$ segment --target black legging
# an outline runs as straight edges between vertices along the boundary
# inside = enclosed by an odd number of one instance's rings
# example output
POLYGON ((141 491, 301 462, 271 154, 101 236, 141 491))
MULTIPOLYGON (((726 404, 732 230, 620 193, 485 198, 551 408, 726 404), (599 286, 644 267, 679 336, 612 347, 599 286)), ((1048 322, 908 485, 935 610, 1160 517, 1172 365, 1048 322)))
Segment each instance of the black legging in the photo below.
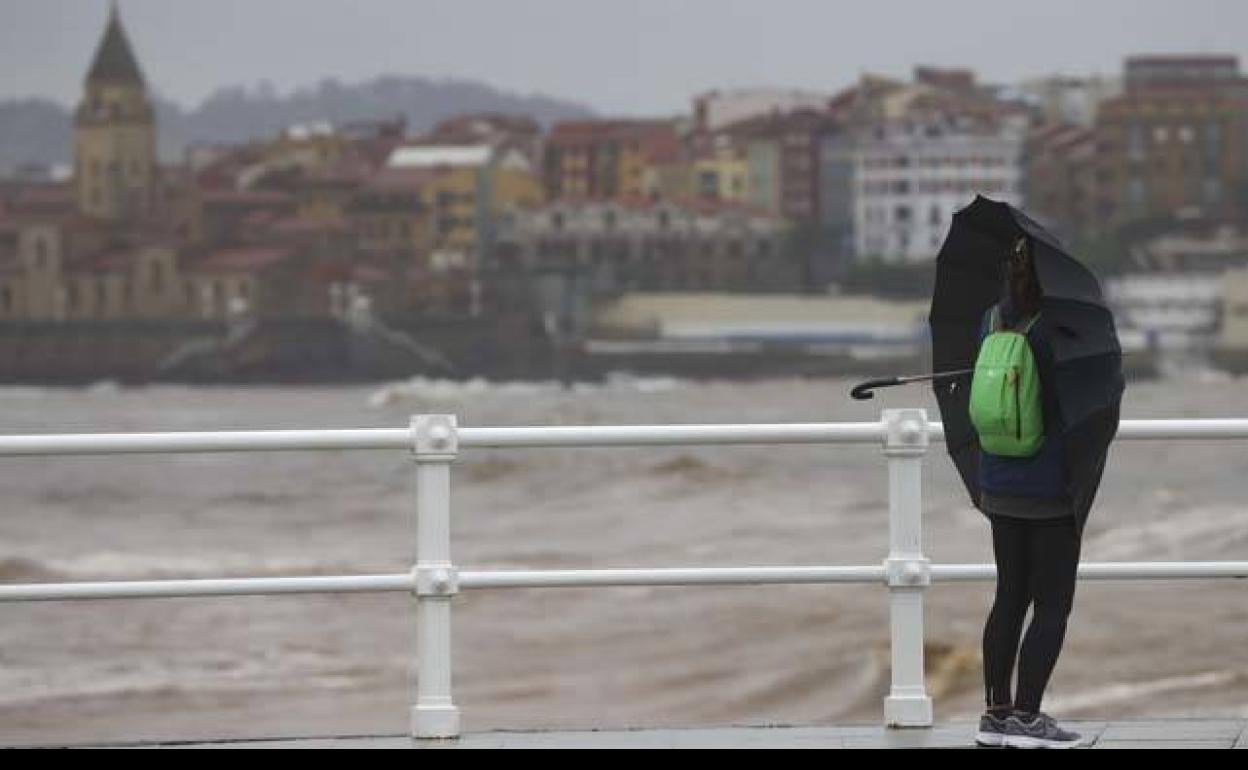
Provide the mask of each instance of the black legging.
POLYGON ((1081 540, 1071 519, 1029 520, 992 516, 993 543, 998 575, 995 601, 984 630, 983 649, 986 695, 989 708, 1009 706, 1028 713, 1038 713, 1044 692, 1061 650, 1074 597, 1081 540), (1034 602, 1033 616, 1019 655, 1019 640, 1026 613, 1034 602), (1017 700, 1011 700, 1011 682, 1016 656, 1019 664, 1017 700))

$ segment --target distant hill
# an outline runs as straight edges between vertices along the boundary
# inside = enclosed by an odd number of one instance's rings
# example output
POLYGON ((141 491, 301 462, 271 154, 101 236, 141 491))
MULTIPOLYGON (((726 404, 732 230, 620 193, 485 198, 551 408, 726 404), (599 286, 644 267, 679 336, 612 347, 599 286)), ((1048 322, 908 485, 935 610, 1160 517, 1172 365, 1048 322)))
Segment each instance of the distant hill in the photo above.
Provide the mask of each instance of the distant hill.
MULTIPOLYGON (((385 76, 358 85, 345 85, 331 79, 283 97, 270 88, 250 89, 231 87, 217 92, 190 112, 171 102, 156 98, 161 156, 168 161, 179 160, 188 143, 233 143, 274 136, 291 124, 322 120, 338 123, 406 115, 410 132, 426 131, 441 119, 465 112, 498 112, 530 115, 544 125, 560 120, 592 116, 592 111, 582 105, 537 95, 525 96, 498 90, 478 82, 462 80, 437 80, 420 77, 385 76)), ((49 99, 0 100, 0 173, 7 173, 22 163, 69 164, 72 160, 72 110, 49 99)))

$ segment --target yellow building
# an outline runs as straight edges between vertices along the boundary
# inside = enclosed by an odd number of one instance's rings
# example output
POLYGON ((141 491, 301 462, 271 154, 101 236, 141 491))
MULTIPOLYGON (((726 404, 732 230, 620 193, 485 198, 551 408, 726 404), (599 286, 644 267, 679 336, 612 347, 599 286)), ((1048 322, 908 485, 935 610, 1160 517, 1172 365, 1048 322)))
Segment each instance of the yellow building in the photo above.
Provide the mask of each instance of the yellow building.
POLYGON ((659 199, 675 201, 683 201, 694 197, 694 171, 691 163, 677 161, 672 163, 648 166, 644 175, 643 196, 648 199, 659 199))
POLYGON ((349 142, 347 137, 336 132, 328 123, 295 125, 285 130, 280 137, 266 148, 265 159, 272 168, 297 168, 314 172, 329 169, 342 158, 349 142))
POLYGON ((142 217, 150 212, 156 201, 157 185, 156 130, 153 108, 147 96, 144 80, 114 5, 85 83, 85 93, 75 115, 74 149, 75 155, 74 189, 79 210, 88 216, 113 221, 142 217))
POLYGON ((106 232, 81 222, 73 228, 49 224, 30 224, 21 229, 14 262, 0 271, 0 320, 71 322, 158 319, 225 319, 232 313, 255 311, 261 273, 289 255, 289 250, 251 250, 264 253, 226 261, 213 254, 189 261, 171 246, 156 244, 129 246, 112 246, 106 232))
POLYGON ((541 205, 543 201, 542 185, 525 156, 517 150, 498 150, 488 145, 462 147, 454 146, 416 146, 399 148, 391 156, 387 164, 390 170, 424 169, 427 179, 423 188, 423 204, 429 215, 429 249, 431 266, 437 271, 467 268, 475 263, 481 237, 493 217, 509 206, 528 208, 541 205))
POLYGON ((353 195, 346 209, 356 244, 361 251, 377 254, 388 253, 427 253, 429 247, 430 221, 426 192, 430 174, 422 170, 385 168, 353 195))
POLYGON ((651 167, 642 151, 640 143, 635 141, 625 144, 621 151, 618 163, 618 177, 620 181, 620 194, 625 199, 642 197, 645 193, 646 185, 646 172, 651 167))
POLYGON ((746 159, 731 151, 718 152, 714 157, 695 161, 693 168, 694 189, 696 196, 707 199, 734 202, 745 202, 749 197, 749 165, 746 159))
POLYGON ((1221 347, 1248 352, 1248 267, 1224 272, 1222 280, 1223 298, 1221 347))
POLYGON ((682 155, 682 143, 676 124, 669 120, 572 120, 555 124, 546 138, 543 169, 545 194, 547 201, 585 199, 635 199, 652 195, 658 189, 658 169, 680 162, 682 155))

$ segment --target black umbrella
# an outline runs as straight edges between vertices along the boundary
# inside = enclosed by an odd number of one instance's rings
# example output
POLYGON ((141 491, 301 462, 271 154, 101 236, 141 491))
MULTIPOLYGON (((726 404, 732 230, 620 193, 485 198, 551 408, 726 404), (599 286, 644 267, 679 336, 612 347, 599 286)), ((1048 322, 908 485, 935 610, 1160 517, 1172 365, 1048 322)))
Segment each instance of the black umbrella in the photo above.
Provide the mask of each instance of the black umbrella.
MULTIPOLYGON (((937 273, 930 315, 934 372, 952 372, 973 367, 978 348, 980 327, 985 311, 1000 299, 1007 258, 1019 236, 1030 236, 1037 278, 1043 294, 1040 321, 1054 352, 1052 385, 1059 405, 1069 494, 1081 530, 1098 488, 1111 441, 1116 433, 1124 384, 1120 347, 1113 318, 1094 275, 1066 251, 1057 239, 1015 207, 979 196, 972 204, 957 213, 937 260, 937 273)), ((970 377, 936 376, 933 386, 942 416, 947 447, 976 506, 980 504, 978 473, 980 447, 969 417, 970 377)))

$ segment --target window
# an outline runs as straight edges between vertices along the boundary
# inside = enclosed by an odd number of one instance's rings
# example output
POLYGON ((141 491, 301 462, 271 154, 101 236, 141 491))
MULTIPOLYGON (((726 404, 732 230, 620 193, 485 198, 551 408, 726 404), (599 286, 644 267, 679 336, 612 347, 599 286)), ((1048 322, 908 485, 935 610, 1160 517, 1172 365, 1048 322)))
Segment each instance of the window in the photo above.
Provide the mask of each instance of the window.
POLYGON ((1216 206, 1220 204, 1222 199, 1222 184, 1220 179, 1216 177, 1207 177, 1204 182, 1204 201, 1206 205, 1212 206, 1216 206))
POLYGON ((1127 132, 1127 154, 1130 159, 1134 160, 1138 160, 1143 158, 1145 154, 1144 137, 1144 131, 1142 125, 1134 124, 1128 127, 1127 132))
POLYGON ((932 206, 929 213, 929 223, 932 225, 939 225, 942 221, 942 214, 939 206, 932 206))
POLYGON ((40 270, 45 269, 47 262, 47 257, 48 251, 46 241, 40 237, 36 237, 33 242, 34 258, 34 263, 35 269, 40 270))
POLYGON ((1222 127, 1220 123, 1212 122, 1205 125, 1205 152, 1207 157, 1212 158, 1216 158, 1221 154, 1222 144, 1222 127))
POLYGON ((902 223, 908 223, 911 221, 912 209, 908 206, 897 206, 894 211, 894 217, 897 222, 902 223))
POLYGON ((8 286, 0 286, 0 311, 7 313, 11 310, 13 302, 12 291, 8 286))
POLYGON ((1127 191, 1128 205, 1137 213, 1142 212, 1146 205, 1146 189, 1145 184, 1142 178, 1138 176, 1133 176, 1128 181, 1127 191))
POLYGON ((152 293, 159 294, 163 292, 164 275, 163 274, 163 265, 157 261, 151 264, 150 273, 150 282, 152 293))

